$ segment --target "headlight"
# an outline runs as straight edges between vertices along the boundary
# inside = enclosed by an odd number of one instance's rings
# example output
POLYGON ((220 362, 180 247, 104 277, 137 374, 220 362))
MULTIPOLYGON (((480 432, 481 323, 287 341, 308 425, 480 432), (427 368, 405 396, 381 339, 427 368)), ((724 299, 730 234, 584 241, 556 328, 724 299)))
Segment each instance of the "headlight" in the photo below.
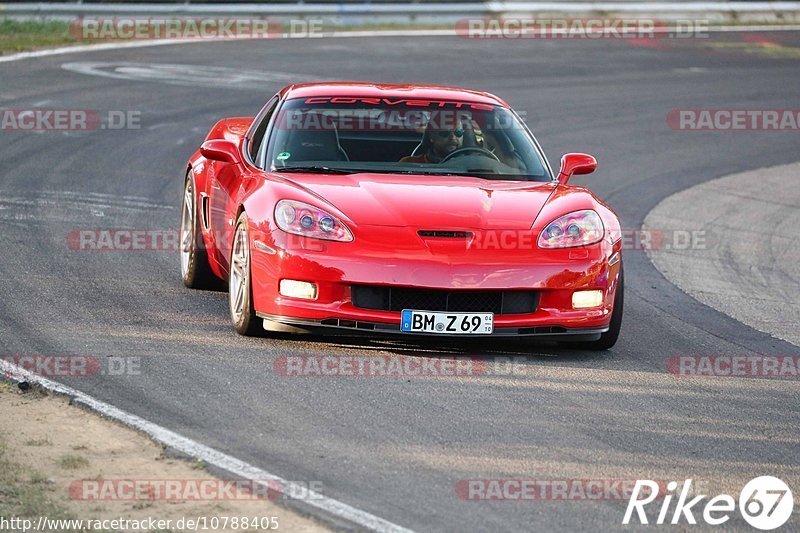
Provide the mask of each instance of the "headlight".
POLYGON ((301 202, 289 200, 282 200, 277 203, 275 210, 275 221, 279 228, 288 233, 318 239, 348 242, 353 240, 352 234, 343 222, 323 210, 301 202))
POLYGON ((582 210, 567 214, 549 223, 541 232, 538 239, 538 247, 547 249, 575 247, 589 245, 601 241, 604 235, 604 228, 599 215, 594 210, 582 210))

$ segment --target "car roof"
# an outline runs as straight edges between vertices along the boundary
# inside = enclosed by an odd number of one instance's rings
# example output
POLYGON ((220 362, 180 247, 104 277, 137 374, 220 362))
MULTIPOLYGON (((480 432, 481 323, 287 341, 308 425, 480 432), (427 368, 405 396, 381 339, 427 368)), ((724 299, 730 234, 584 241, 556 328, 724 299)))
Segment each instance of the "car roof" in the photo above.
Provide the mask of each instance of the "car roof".
POLYGON ((385 84, 361 82, 322 82, 318 83, 299 84, 287 86, 281 93, 287 98, 318 97, 335 97, 342 96, 372 98, 405 98, 439 100, 451 100, 509 107, 503 100, 489 93, 453 87, 415 84, 385 84))

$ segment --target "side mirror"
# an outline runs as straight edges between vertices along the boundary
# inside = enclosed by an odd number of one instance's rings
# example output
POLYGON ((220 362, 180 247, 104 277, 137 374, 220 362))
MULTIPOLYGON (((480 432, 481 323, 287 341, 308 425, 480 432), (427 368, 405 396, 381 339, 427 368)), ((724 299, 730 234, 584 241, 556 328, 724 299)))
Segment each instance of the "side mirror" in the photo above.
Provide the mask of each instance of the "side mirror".
POLYGON ((581 153, 568 153, 563 156, 561 160, 561 168, 557 179, 561 185, 565 185, 573 175, 589 174, 595 171, 597 167, 597 160, 592 155, 581 153))
POLYGON ((200 151, 203 156, 210 160, 219 161, 234 164, 240 163, 240 158, 238 148, 235 144, 229 141, 220 139, 212 139, 204 142, 201 146, 200 151))

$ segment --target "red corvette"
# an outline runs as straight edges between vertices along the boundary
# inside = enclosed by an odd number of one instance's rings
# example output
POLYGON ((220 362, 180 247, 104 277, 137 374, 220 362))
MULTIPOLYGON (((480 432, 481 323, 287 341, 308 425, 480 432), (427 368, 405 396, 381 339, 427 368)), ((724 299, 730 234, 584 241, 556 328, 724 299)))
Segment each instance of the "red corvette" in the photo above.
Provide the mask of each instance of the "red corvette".
POLYGON ((623 284, 620 225, 617 216, 586 188, 567 185, 571 175, 594 172, 597 162, 592 156, 574 153, 563 156, 559 175, 554 175, 535 138, 508 104, 488 93, 442 87, 356 83, 290 85, 271 98, 255 118, 227 118, 218 122, 188 163, 182 213, 181 273, 186 287, 209 288, 227 279, 231 317, 237 332, 248 335, 269 331, 305 331, 328 328, 372 334, 468 336, 538 337, 600 350, 613 346, 618 338, 623 310, 623 284))

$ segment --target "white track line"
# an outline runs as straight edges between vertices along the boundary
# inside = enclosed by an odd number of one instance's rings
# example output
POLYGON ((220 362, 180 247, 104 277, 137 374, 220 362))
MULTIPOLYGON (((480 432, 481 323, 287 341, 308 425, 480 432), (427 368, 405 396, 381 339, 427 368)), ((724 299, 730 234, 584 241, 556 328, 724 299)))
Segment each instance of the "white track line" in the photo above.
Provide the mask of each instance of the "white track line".
MULTIPOLYGON (((259 40, 245 37, 240 38, 178 39, 157 39, 145 41, 123 41, 117 42, 70 46, 19 53, 0 57, 0 63, 77 53, 168 45, 191 44, 198 44, 214 42, 224 42, 240 40, 259 40)), ((343 38, 366 37, 414 37, 437 36, 457 36, 456 29, 432 29, 430 30, 376 30, 362 31, 356 30, 335 32, 321 36, 289 36, 280 38, 297 39, 343 38)), ((751 33, 781 31, 800 31, 800 25, 767 25, 737 26, 709 26, 701 30, 711 33, 727 33, 744 32, 751 33)), ((668 27, 660 27, 651 30, 655 33, 667 33, 673 29, 668 27)))
POLYGON ((224 453, 199 443, 139 417, 133 415, 72 388, 31 373, 0 357, 0 376, 9 376, 13 382, 26 381, 37 384, 46 390, 71 397, 74 404, 79 404, 104 416, 146 433, 153 440, 198 460, 255 483, 264 482, 271 489, 286 494, 307 494, 306 498, 301 500, 304 504, 318 509, 371 531, 393 533, 412 533, 412 531, 349 505, 327 497, 298 485, 224 453))
MULTIPOLYGON (((184 39, 156 39, 144 41, 122 41, 110 43, 103 43, 71 46, 17 53, 6 56, 0 56, 0 63, 20 60, 69 54, 121 49, 168 45, 191 44, 245 40, 275 40, 283 38, 265 39, 255 39, 248 37, 233 37, 231 38, 184 39)), ((364 37, 415 36, 456 36, 455 30, 399 30, 351 32, 338 32, 320 37, 299 36, 285 37, 291 39, 338 37, 364 37)))

